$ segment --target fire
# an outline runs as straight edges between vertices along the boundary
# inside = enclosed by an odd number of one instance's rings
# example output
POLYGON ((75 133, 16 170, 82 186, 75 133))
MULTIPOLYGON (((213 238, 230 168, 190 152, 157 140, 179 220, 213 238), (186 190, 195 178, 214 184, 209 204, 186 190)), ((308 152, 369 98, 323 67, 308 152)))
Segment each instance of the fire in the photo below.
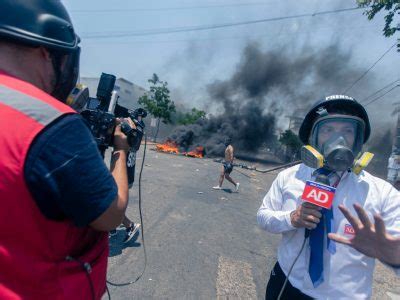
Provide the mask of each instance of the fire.
POLYGON ((192 151, 184 153, 184 155, 191 157, 199 158, 203 158, 204 156, 204 148, 205 147, 200 146, 196 147, 194 151, 192 151))
POLYGON ((173 141, 166 141, 165 143, 156 145, 156 151, 169 153, 173 154, 184 155, 189 157, 202 158, 204 157, 204 147, 200 146, 196 147, 193 151, 185 152, 179 152, 179 149, 177 143, 173 141))
POLYGON ((175 142, 171 141, 168 141, 163 144, 158 144, 156 145, 156 149, 157 151, 170 153, 179 154, 179 151, 178 146, 175 142))

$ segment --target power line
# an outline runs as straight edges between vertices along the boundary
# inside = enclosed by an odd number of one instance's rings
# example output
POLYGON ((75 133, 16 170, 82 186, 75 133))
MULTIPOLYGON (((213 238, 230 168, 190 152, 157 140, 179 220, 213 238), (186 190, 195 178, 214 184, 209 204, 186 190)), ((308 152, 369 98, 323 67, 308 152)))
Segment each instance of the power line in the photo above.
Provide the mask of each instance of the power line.
POLYGON ((350 90, 369 72, 384 56, 391 51, 393 47, 397 45, 397 42, 390 47, 390 48, 384 52, 382 56, 371 65, 362 75, 347 88, 344 92, 345 95, 349 90, 350 90))
POLYGON ((181 32, 200 31, 231 27, 254 24, 285 20, 308 17, 312 17, 316 16, 332 14, 351 11, 361 9, 361 7, 355 7, 351 8, 348 8, 326 11, 317 12, 313 13, 309 13, 287 16, 269 18, 247 21, 216 24, 196 26, 186 27, 180 27, 159 29, 140 31, 133 32, 111 33, 96 35, 91 34, 83 35, 82 34, 82 38, 90 39, 109 38, 113 38, 135 36, 144 36, 162 34, 176 33, 181 32))
POLYGON ((123 13, 132 12, 157 11, 183 10, 197 9, 216 8, 234 7, 253 6, 261 6, 270 5, 273 3, 259 2, 254 2, 250 3, 238 3, 224 4, 206 5, 188 6, 172 7, 150 8, 144 8, 122 9, 98 9, 92 10, 88 9, 78 10, 71 10, 72 13, 106 13, 125 12, 123 13))
POLYGON ((365 98, 364 97, 363 102, 376 95, 387 88, 391 86, 395 83, 400 80, 400 78, 398 79, 397 79, 386 85, 380 89, 371 94, 365 98))
POLYGON ((380 96, 377 97, 366 104, 363 106, 367 106, 375 102, 380 99, 386 95, 390 92, 399 87, 400 87, 400 84, 398 84, 396 85, 380 96))
MULTIPOLYGON (((213 41, 232 40, 247 40, 262 37, 266 38, 273 37, 275 42, 281 36, 282 28, 278 33, 272 33, 270 34, 260 33, 249 35, 222 36, 216 37, 195 38, 187 39, 167 39, 159 40, 155 39, 147 40, 125 40, 111 43, 104 41, 103 42, 93 41, 87 43, 84 45, 107 45, 111 46, 116 45, 144 44, 148 43, 153 44, 162 43, 177 43, 213 41)), ((364 32, 366 28, 375 28, 375 25, 368 26, 360 26, 356 27, 352 26, 341 28, 345 30, 350 29, 353 31, 358 30, 364 30, 364 32)), ((307 34, 312 30, 298 30, 294 32, 285 33, 285 36, 295 35, 298 36, 302 34, 307 34)), ((319 26, 318 30, 323 29, 331 29, 331 26, 319 26)))

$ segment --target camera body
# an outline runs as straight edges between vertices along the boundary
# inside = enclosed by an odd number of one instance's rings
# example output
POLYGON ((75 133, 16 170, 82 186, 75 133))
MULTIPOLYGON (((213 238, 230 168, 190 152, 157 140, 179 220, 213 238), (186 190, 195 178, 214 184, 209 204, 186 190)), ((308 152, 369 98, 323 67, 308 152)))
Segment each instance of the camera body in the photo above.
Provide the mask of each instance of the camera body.
POLYGON ((139 150, 140 146, 144 133, 145 125, 142 119, 147 116, 147 112, 143 108, 139 108, 135 110, 130 110, 122 106, 117 103, 115 107, 115 116, 119 118, 130 118, 135 125, 135 129, 131 128, 126 122, 122 122, 121 127, 122 132, 127 135, 128 141, 132 151, 136 152, 139 150))
POLYGON ((121 122, 121 130, 127 137, 130 148, 127 159, 128 178, 128 182, 131 187, 134 181, 135 159, 136 153, 139 149, 144 133, 145 125, 142 119, 147 116, 147 112, 142 107, 135 110, 131 110, 118 104, 118 93, 114 90, 116 78, 114 75, 102 73, 97 90, 96 98, 89 97, 89 92, 88 88, 78 84, 67 99, 67 104, 79 112, 86 121, 95 139, 101 154, 103 158, 108 147, 113 146, 114 133, 116 125, 117 118, 130 118, 137 128, 133 128, 126 122, 121 122))
POLYGON ((86 120, 95 139, 99 149, 103 157, 106 149, 110 146, 112 146, 113 140, 113 136, 116 124, 116 118, 114 114, 96 109, 88 109, 81 112, 82 117, 86 120))

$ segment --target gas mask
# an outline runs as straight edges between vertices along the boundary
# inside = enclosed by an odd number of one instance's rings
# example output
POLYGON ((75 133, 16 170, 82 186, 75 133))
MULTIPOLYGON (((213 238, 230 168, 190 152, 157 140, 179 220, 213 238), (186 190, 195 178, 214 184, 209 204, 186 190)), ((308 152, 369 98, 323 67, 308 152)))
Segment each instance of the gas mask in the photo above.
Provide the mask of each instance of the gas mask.
POLYGON ((343 136, 339 133, 335 133, 324 143, 318 148, 322 148, 321 151, 325 159, 326 165, 331 169, 337 171, 345 171, 351 167, 355 158, 355 154, 352 149, 352 148, 343 136))
POLYGON ((318 119, 314 124, 311 132, 310 145, 304 146, 301 152, 303 162, 311 167, 316 168, 324 167, 333 171, 340 172, 352 169, 358 173, 367 166, 374 154, 366 152, 361 156, 359 156, 364 140, 364 132, 365 124, 363 120, 355 116, 339 115, 328 115, 318 119), (356 162, 356 158, 359 158, 356 162))

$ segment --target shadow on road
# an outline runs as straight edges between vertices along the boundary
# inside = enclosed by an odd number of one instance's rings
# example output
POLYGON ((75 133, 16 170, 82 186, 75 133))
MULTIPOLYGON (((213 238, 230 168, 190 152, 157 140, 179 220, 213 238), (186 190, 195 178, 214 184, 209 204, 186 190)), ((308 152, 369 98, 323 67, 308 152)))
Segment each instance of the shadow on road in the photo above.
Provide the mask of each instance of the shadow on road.
POLYGON ((220 189, 226 193, 230 194, 234 193, 238 193, 235 191, 235 192, 230 189, 220 189))
POLYGON ((141 243, 136 242, 139 235, 140 231, 137 232, 129 242, 125 243, 123 241, 125 237, 126 231, 124 228, 120 228, 122 229, 117 229, 117 234, 109 238, 109 244, 110 248, 109 257, 113 257, 122 254, 122 250, 129 247, 140 247, 141 243))

